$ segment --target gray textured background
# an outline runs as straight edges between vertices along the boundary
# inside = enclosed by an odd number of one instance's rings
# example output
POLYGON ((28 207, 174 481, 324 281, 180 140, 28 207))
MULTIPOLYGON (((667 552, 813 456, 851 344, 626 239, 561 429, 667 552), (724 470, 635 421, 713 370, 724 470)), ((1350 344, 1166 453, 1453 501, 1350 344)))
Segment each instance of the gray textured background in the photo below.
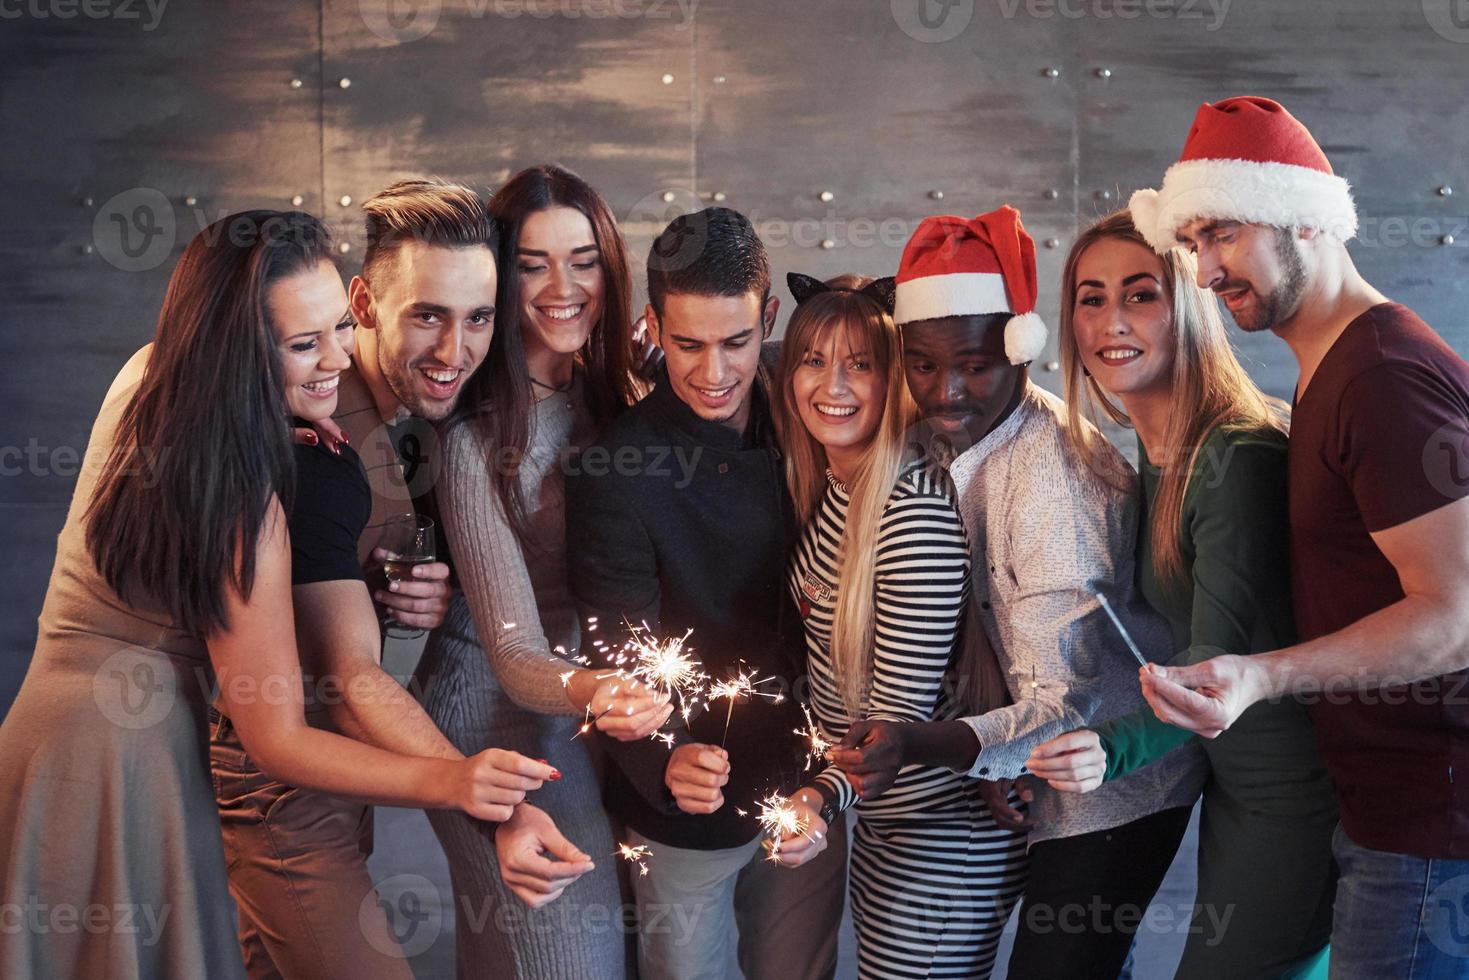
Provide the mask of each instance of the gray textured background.
MULTIPOLYGON (((352 248, 341 260, 349 274, 360 251, 357 202, 394 178, 432 172, 491 189, 523 165, 555 159, 581 172, 611 200, 640 262, 653 233, 674 213, 718 199, 751 215, 772 247, 776 272, 891 274, 906 235, 921 216, 943 210, 970 215, 1008 201, 1020 208, 1041 248, 1042 314, 1054 324, 1059 266, 1076 231, 1157 179, 1177 154, 1198 103, 1244 92, 1277 97, 1312 128, 1336 167, 1356 188, 1364 231, 1352 251, 1370 281, 1423 314, 1459 351, 1469 350, 1464 311, 1469 281, 1469 0, 945 0, 700 0, 251 0, 152 0, 0 0, 0 271, 0 360, 7 408, 0 423, 0 529, 3 533, 0 706, 8 705, 27 665, 53 551, 90 424, 113 373, 149 337, 172 263, 194 231, 240 207, 300 207, 327 216, 352 248)), ((1284 345, 1269 335, 1240 340, 1251 369, 1270 392, 1288 396, 1295 370, 1284 345)))

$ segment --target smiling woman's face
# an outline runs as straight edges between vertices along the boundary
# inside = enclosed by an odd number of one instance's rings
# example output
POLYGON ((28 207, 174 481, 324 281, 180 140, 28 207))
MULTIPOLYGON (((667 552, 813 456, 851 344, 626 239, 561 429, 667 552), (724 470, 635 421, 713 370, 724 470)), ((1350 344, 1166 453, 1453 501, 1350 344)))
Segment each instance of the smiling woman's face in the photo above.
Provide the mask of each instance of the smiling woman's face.
POLYGON ((339 275, 331 263, 322 261, 316 267, 285 278, 271 285, 266 294, 266 304, 277 339, 283 371, 287 412, 309 421, 319 421, 331 417, 337 405, 337 386, 341 373, 349 367, 355 344, 354 323, 347 311, 347 296, 339 275))
POLYGON ((1176 346, 1171 300, 1163 286, 1167 274, 1162 261, 1151 249, 1117 238, 1104 238, 1089 246, 1077 262, 1073 332, 1082 364, 1105 391, 1115 395, 1139 394, 1170 386, 1176 346))
POLYGON ((601 315, 605 293, 605 272, 591 224, 585 215, 571 207, 551 207, 527 215, 520 230, 516 260, 526 346, 539 346, 555 353, 570 354, 582 349, 601 315))

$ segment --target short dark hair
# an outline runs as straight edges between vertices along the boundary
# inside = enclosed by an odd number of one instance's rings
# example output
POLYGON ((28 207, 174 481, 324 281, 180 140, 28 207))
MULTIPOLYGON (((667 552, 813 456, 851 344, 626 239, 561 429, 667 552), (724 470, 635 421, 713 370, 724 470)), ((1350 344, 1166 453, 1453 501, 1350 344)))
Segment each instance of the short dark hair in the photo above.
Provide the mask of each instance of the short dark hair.
POLYGON ((647 272, 649 302, 658 316, 662 317, 665 297, 670 293, 705 296, 739 296, 752 292, 763 299, 770 290, 770 271, 766 249, 748 218, 729 208, 712 207, 696 213, 682 215, 674 219, 654 241, 649 253, 647 272))
POLYGON ((375 282, 384 264, 406 242, 413 241, 434 246, 453 248, 486 246, 499 261, 499 229, 489 211, 487 202, 471 188, 435 177, 398 181, 366 200, 362 206, 366 219, 366 248, 363 260, 362 277, 371 284, 375 282))

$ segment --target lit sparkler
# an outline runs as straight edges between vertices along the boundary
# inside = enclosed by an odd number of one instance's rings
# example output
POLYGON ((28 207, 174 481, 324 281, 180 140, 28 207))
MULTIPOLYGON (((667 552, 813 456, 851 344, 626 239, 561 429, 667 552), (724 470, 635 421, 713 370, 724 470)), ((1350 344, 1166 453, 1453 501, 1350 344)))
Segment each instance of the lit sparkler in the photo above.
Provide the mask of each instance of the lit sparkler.
POLYGON ((808 831, 808 827, 792 805, 790 799, 776 792, 772 792, 763 800, 758 803, 760 811, 756 818, 766 836, 767 860, 777 861, 782 839, 798 834, 814 841, 808 831))
POLYGON ((693 630, 687 631, 682 637, 655 639, 647 634, 647 628, 631 628, 627 648, 632 660, 627 675, 643 683, 671 700, 676 700, 684 721, 688 722, 708 679, 693 656, 684 650, 684 644, 693 630))
POLYGON ((758 686, 775 679, 768 677, 756 680, 751 672, 740 671, 735 677, 708 685, 706 699, 711 702, 720 698, 728 698, 728 704, 725 729, 721 742, 721 748, 726 745, 733 708, 737 700, 744 698, 762 697, 770 700, 774 703, 780 703, 783 699, 783 694, 779 692, 760 692, 758 686))
POLYGON ((619 843, 617 856, 638 866, 640 877, 645 876, 650 872, 645 860, 652 855, 648 845, 639 845, 635 846, 624 843, 619 843))
POLYGON ((808 741, 808 756, 806 771, 810 771, 812 765, 825 759, 827 752, 837 744, 827 737, 813 718, 808 707, 804 703, 801 707, 807 723, 806 729, 797 729, 793 732, 808 741))

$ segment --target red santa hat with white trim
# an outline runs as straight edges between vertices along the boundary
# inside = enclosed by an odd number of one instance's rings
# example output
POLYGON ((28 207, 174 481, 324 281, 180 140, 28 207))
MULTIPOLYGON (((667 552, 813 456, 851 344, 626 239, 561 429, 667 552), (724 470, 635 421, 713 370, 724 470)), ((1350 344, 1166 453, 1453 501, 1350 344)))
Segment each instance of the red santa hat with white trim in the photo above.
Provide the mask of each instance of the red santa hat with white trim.
POLYGON ((941 317, 1011 313, 1005 329, 1005 352, 1010 363, 1020 365, 1038 358, 1044 349, 1048 332, 1043 321, 1034 311, 1038 294, 1035 245, 1022 225, 1019 211, 1007 205, 970 219, 951 215, 933 216, 922 220, 904 249, 896 279, 894 318, 897 325, 941 317))
POLYGON ((1263 97, 1242 96, 1200 106, 1188 135, 1180 160, 1167 170, 1160 190, 1139 190, 1131 196, 1129 207, 1134 225, 1159 254, 1178 244, 1174 235, 1179 228, 1199 218, 1228 220, 1287 228, 1315 228, 1345 242, 1355 236, 1359 222, 1348 182, 1334 173, 1329 160, 1304 125, 1278 103, 1263 97))

